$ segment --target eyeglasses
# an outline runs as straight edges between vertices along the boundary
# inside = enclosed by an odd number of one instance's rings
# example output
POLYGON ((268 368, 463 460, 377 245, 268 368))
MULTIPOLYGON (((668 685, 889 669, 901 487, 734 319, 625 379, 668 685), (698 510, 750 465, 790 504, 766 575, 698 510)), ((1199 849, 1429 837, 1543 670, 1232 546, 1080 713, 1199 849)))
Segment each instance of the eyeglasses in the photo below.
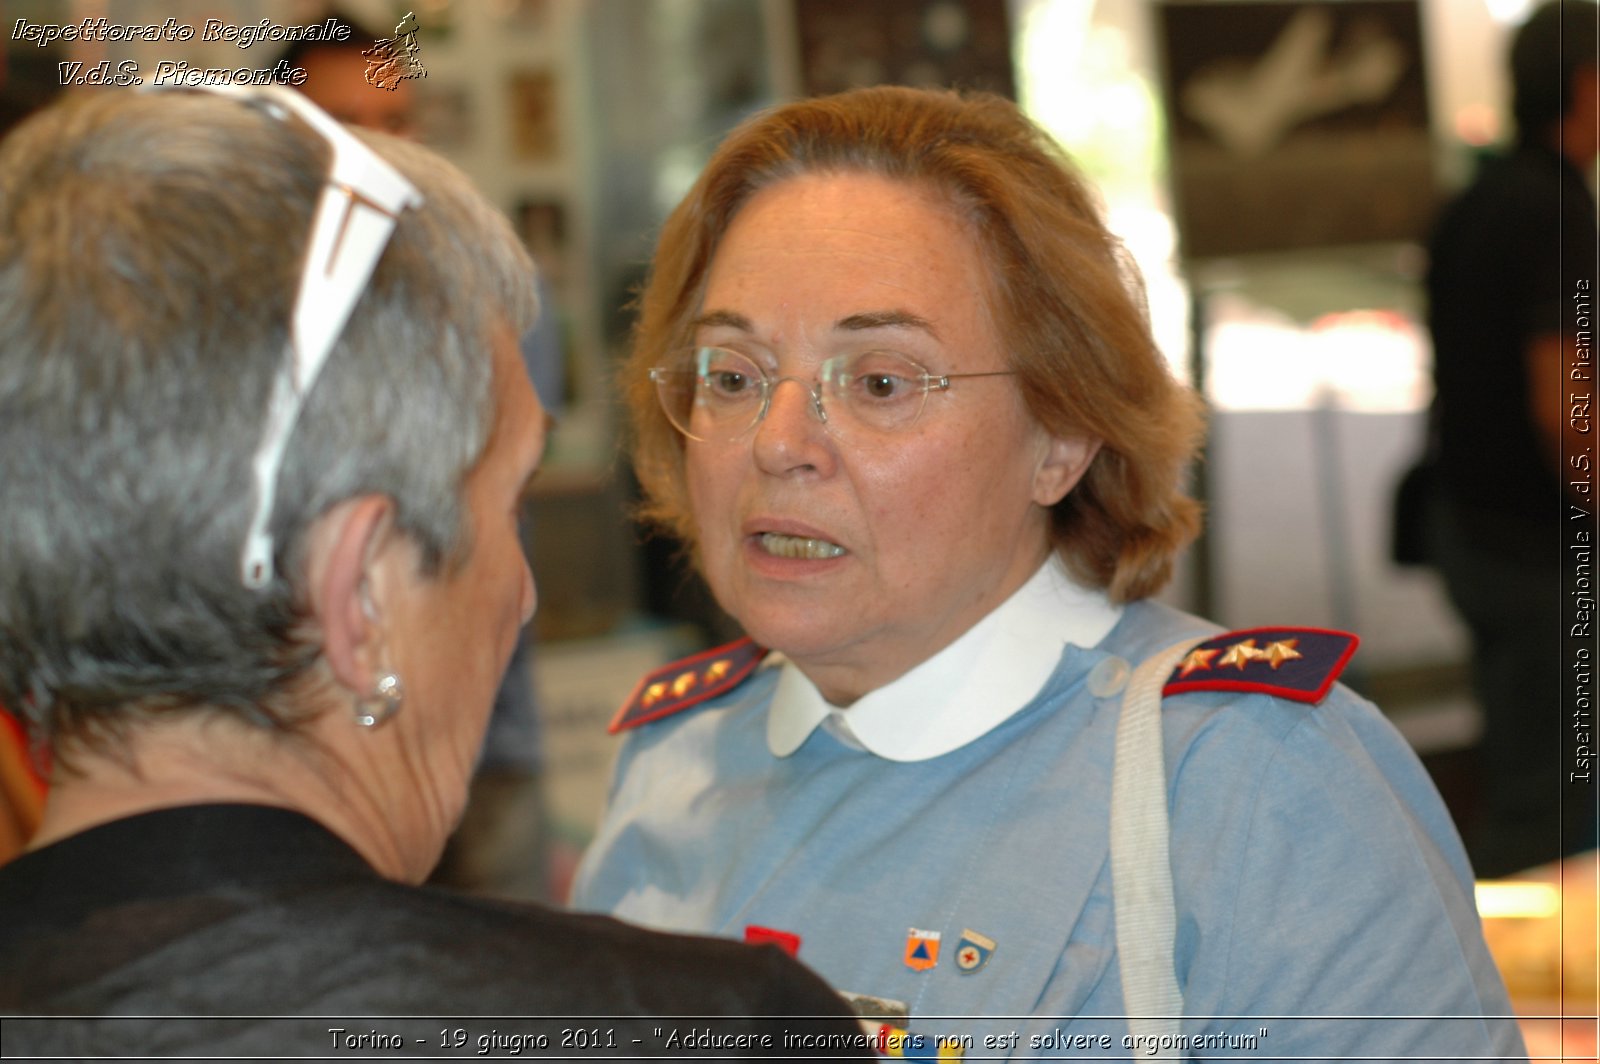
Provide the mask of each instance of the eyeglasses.
POLYGON ((292 315, 289 342, 269 396, 264 429, 252 459, 254 506, 240 558, 243 585, 254 590, 266 587, 273 577, 273 539, 269 530, 282 463, 299 414, 391 236, 401 210, 422 206, 423 196, 397 170, 305 97, 283 86, 184 86, 228 96, 259 106, 276 119, 298 118, 325 140, 333 158, 313 220, 292 315))
POLYGON ((903 354, 880 350, 833 357, 820 364, 816 387, 797 377, 769 377, 754 360, 736 351, 717 347, 696 347, 674 352, 665 364, 649 370, 661 407, 674 427, 686 437, 701 442, 732 442, 751 430, 767 415, 774 391, 783 381, 793 381, 808 390, 817 418, 840 438, 860 437, 864 433, 892 433, 906 429, 920 418, 930 390, 948 391, 953 380, 1014 375, 1014 370, 935 375, 903 354))

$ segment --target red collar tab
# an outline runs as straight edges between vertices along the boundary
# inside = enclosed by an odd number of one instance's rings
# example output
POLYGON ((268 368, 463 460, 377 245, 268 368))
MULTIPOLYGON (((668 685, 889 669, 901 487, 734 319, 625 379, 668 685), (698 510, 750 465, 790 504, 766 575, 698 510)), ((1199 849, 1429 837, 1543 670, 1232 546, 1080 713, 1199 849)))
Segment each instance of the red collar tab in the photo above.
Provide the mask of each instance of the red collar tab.
POLYGON ((769 651, 746 637, 729 644, 699 653, 664 666, 646 675, 637 685, 608 727, 608 733, 614 734, 670 716, 731 690, 747 677, 769 651))
POLYGON ((802 941, 800 936, 789 932, 757 925, 747 925, 744 930, 744 942, 748 944, 773 944, 792 957, 797 957, 802 941))
POLYGON ((1323 700, 1359 645, 1359 638, 1351 633, 1311 628, 1257 628, 1224 633, 1197 645, 1172 672, 1162 690, 1163 696, 1192 691, 1224 691, 1258 693, 1313 704, 1323 700))

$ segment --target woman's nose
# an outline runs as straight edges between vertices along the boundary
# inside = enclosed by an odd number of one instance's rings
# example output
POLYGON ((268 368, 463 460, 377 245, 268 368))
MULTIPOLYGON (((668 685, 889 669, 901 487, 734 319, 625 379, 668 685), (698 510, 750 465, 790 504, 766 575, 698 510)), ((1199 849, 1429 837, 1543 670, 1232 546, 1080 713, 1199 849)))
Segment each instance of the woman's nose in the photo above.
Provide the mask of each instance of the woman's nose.
POLYGON ((779 476, 797 469, 832 469, 832 440, 826 429, 827 417, 818 393, 812 385, 798 378, 786 377, 772 382, 764 416, 756 427, 754 449, 757 463, 765 471, 779 476), (792 382, 793 388, 781 387, 792 382))
POLYGON ((784 383, 793 383, 810 401, 811 410, 819 421, 826 424, 828 417, 818 388, 797 377, 782 377, 773 381, 769 386, 766 416, 771 416, 772 409, 778 402, 780 385, 784 383))

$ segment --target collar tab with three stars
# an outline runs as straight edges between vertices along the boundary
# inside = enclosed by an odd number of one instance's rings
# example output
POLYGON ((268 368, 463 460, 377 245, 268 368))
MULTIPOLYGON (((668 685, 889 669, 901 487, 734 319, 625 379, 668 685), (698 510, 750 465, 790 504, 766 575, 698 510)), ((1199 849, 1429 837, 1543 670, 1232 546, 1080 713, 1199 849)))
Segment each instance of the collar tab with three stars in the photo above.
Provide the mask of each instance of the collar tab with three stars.
POLYGON ((678 713, 732 689, 745 679, 768 652, 747 637, 731 643, 696 654, 664 666, 646 675, 637 685, 608 727, 608 733, 615 734, 678 713))
POLYGON ((1261 693, 1314 705, 1325 697, 1356 650, 1360 639, 1351 633, 1311 628, 1257 628, 1224 633, 1196 645, 1171 673, 1162 691, 1163 696, 1190 691, 1225 691, 1261 693))

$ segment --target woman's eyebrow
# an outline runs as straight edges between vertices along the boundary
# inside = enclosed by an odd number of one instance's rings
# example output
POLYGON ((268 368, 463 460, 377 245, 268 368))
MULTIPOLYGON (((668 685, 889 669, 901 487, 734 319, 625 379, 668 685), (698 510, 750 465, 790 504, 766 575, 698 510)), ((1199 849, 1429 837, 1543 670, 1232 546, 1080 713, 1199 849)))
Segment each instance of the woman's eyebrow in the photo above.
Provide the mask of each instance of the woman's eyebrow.
POLYGON ((922 331, 937 339, 938 331, 930 320, 911 312, 897 309, 871 311, 853 314, 839 320, 835 325, 835 329, 846 331, 860 331, 884 328, 907 328, 922 331))
MULTIPOLYGON (((912 329, 926 333, 935 339, 939 338, 938 330, 929 319, 909 311, 897 309, 858 312, 847 316, 834 323, 835 331, 856 332, 890 328, 912 329)), ((700 315, 690 321, 690 325, 695 328, 710 327, 724 327, 748 333, 756 332, 750 319, 736 312, 724 310, 713 310, 700 315)))
POLYGON ((746 332, 755 332, 753 324, 748 318, 735 312, 723 310, 715 310, 703 314, 693 319, 690 323, 692 327, 727 327, 746 332))

